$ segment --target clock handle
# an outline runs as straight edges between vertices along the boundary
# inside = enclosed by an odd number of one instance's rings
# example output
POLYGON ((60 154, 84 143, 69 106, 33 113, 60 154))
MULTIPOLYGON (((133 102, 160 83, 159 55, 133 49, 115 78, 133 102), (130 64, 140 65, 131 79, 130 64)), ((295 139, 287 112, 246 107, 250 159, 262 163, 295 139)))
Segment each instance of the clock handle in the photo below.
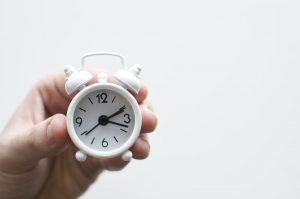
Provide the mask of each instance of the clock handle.
POLYGON ((119 54, 111 52, 90 52, 92 53, 88 53, 82 56, 81 61, 81 68, 84 68, 85 64, 85 60, 89 57, 100 56, 111 56, 119 58, 121 62, 123 68, 126 69, 125 60, 123 56, 119 54))
POLYGON ((132 152, 129 150, 127 150, 127 151, 123 153, 121 157, 122 157, 123 160, 127 162, 131 161, 132 157, 132 152))

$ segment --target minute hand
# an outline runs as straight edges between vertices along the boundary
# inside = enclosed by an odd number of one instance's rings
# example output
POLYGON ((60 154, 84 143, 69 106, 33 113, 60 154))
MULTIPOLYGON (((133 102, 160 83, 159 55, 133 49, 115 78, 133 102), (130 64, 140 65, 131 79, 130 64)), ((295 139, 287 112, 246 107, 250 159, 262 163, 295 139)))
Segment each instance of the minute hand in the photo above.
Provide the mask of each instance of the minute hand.
POLYGON ((92 128, 92 129, 85 133, 85 135, 87 135, 95 129, 101 124, 99 123, 92 128))
POLYGON ((108 119, 109 119, 115 116, 120 114, 120 113, 124 112, 125 106, 122 107, 116 112, 109 116, 108 115, 108 119))
POLYGON ((128 125, 123 124, 111 121, 108 121, 108 123, 109 123, 117 125, 128 128, 128 125))

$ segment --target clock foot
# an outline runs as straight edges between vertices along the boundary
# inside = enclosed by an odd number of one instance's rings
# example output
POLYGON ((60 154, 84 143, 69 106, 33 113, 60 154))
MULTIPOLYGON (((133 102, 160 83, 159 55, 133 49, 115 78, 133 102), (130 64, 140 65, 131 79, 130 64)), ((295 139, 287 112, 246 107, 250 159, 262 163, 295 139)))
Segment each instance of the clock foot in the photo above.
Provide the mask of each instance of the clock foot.
POLYGON ((84 162, 86 160, 87 156, 86 154, 81 151, 77 151, 75 155, 75 156, 77 160, 77 161, 82 162, 84 162))
POLYGON ((128 150, 127 152, 126 150, 126 152, 122 154, 122 159, 127 162, 129 162, 132 158, 132 152, 128 150))

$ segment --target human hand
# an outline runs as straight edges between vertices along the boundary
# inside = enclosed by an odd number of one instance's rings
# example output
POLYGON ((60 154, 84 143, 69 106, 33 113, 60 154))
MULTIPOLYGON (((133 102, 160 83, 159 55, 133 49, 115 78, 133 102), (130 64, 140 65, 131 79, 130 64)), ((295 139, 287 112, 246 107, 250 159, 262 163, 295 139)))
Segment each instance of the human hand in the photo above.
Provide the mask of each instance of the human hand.
MULTIPOLYGON (((1 198, 75 198, 81 195, 96 179, 99 174, 105 169, 113 171, 120 170, 126 166, 127 162, 125 162, 119 157, 108 159, 102 159, 90 157, 84 162, 79 162, 75 159, 74 155, 77 149, 70 140, 67 131, 65 115, 69 104, 73 96, 68 96, 65 91, 64 87, 65 83, 65 78, 63 73, 59 73, 45 78, 39 81, 33 88, 14 114, 8 123, 0 136, 0 194, 1 198)), ((149 155, 150 147, 145 134, 153 131, 157 124, 157 119, 150 106, 145 100, 147 96, 147 89, 144 85, 138 95, 134 95, 140 105, 142 113, 142 125, 141 134, 131 149, 134 159, 144 159, 149 155)), ((90 73, 97 74, 98 71, 90 69, 90 73)))

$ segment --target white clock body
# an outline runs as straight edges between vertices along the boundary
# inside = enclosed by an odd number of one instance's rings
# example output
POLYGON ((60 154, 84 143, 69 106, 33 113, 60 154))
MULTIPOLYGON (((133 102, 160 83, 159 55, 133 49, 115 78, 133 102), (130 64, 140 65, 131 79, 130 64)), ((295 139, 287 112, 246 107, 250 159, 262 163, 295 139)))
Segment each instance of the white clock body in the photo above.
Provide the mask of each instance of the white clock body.
POLYGON ((139 106, 135 98, 124 88, 118 85, 110 83, 96 83, 82 89, 73 99, 70 104, 67 113, 67 127, 69 135, 72 141, 81 152, 90 156, 102 158, 115 157, 125 153, 134 144, 140 133, 142 120, 139 106))

